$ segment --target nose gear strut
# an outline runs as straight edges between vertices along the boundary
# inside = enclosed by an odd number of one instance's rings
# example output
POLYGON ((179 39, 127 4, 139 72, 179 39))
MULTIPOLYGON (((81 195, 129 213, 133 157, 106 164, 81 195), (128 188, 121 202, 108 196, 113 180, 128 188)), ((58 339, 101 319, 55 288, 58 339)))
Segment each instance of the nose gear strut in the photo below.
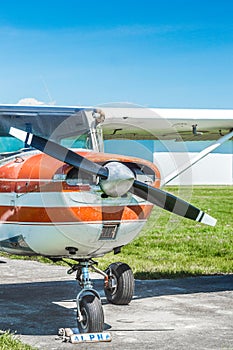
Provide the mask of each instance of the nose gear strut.
POLYGON ((104 315, 100 295, 94 288, 89 275, 89 268, 100 274, 104 277, 104 291, 107 299, 111 304, 126 305, 132 300, 134 291, 134 279, 132 271, 127 264, 119 262, 111 264, 105 271, 100 270, 96 265, 99 264, 91 259, 72 259, 78 262, 74 264, 62 259, 62 260, 71 267, 67 272, 69 274, 76 272, 76 279, 79 283, 81 289, 76 298, 77 308, 77 322, 80 333, 102 332, 104 328, 104 315))
POLYGON ((93 288, 93 284, 90 278, 89 271, 89 267, 96 272, 101 274, 104 278, 108 278, 108 275, 104 272, 100 270, 95 266, 98 263, 90 259, 88 260, 84 259, 80 259, 77 264, 73 264, 73 265, 67 262, 67 264, 72 267, 66 272, 69 274, 76 272, 76 279, 79 283, 81 290, 78 294, 76 298, 77 308, 77 320, 78 326, 80 333, 98 332, 102 332, 104 327, 104 316, 100 296, 98 292, 93 288))

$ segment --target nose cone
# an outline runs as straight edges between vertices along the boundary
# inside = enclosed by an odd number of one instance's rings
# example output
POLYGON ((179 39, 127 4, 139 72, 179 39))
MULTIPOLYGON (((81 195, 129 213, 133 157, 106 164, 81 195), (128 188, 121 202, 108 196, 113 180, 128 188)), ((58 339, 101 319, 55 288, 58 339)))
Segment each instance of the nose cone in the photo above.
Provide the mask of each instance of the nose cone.
POLYGON ((135 178, 133 173, 128 167, 121 163, 117 162, 111 162, 109 163, 104 167, 108 169, 108 178, 105 180, 101 179, 100 181, 100 185, 101 189, 105 192, 106 195, 113 197, 119 197, 127 193, 132 186, 135 178))

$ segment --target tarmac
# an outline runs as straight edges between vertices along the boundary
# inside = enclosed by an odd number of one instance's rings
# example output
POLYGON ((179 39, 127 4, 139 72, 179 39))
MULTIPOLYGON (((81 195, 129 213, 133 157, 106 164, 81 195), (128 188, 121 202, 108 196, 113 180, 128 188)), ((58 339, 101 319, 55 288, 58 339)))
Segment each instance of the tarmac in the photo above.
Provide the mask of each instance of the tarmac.
POLYGON ((64 343, 61 339, 57 339, 58 328, 76 327, 76 307, 75 300, 79 287, 75 279, 75 275, 66 275, 67 267, 43 264, 33 261, 13 260, 0 256, 0 270, 1 274, 0 289, 0 329, 15 332, 21 341, 42 350, 69 349, 158 349, 186 349, 201 349, 233 349, 233 275, 211 276, 171 280, 135 281, 135 296, 129 306, 118 306, 107 303, 103 290, 103 281, 99 275, 92 274, 94 285, 101 296, 105 317, 105 331, 110 333, 113 340, 109 343, 86 343, 78 344, 64 343))

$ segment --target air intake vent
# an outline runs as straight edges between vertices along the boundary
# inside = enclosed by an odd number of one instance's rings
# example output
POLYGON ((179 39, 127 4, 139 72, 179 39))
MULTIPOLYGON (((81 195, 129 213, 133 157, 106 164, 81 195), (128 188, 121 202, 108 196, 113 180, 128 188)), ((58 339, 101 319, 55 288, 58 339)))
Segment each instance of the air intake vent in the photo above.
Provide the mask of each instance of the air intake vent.
POLYGON ((102 230, 99 240, 111 240, 115 239, 119 226, 119 224, 104 224, 102 230))

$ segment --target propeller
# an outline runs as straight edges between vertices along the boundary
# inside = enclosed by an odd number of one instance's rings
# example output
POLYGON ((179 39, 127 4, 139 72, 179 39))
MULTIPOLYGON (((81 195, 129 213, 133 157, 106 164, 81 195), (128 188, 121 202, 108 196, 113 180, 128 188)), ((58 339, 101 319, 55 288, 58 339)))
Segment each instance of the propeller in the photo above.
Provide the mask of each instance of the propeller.
POLYGON ((111 161, 103 166, 91 161, 80 155, 54 142, 28 132, 23 131, 13 127, 10 127, 9 134, 19 139, 29 145, 57 159, 89 174, 99 176, 100 180, 100 186, 105 194, 112 197, 122 196, 129 191, 137 196, 154 204, 168 211, 180 216, 196 221, 212 226, 216 225, 216 219, 187 202, 167 192, 151 186, 143 182, 136 180, 133 172, 125 165, 119 162, 111 161))

